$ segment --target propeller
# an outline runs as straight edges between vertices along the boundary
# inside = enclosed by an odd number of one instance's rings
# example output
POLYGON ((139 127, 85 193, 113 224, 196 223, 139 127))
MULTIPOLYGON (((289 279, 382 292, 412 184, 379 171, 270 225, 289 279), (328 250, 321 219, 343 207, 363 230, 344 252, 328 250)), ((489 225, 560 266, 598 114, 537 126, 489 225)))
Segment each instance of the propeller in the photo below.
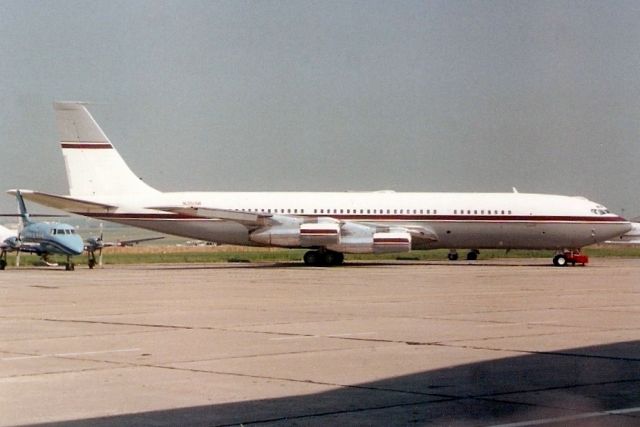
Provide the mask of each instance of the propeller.
POLYGON ((99 249, 99 253, 98 264, 101 268, 103 265, 103 252, 102 250, 104 246, 103 239, 103 222, 100 222, 99 227, 100 225, 100 231, 99 244, 100 242, 99 249))
POLYGON ((91 264, 96 262, 95 252, 98 251, 98 259, 97 263, 101 268, 103 264, 102 251, 104 247, 103 234, 103 224, 101 221, 100 226, 100 233, 99 237, 90 237, 85 240, 86 244, 86 249, 89 254, 90 261, 90 268, 93 268, 93 264, 91 264))
POLYGON ((21 235, 24 228, 24 222, 22 218, 23 217, 20 217, 18 222, 17 233, 16 242, 15 240, 16 248, 16 261, 15 263, 16 267, 20 267, 20 257, 21 253, 20 249, 22 244, 22 237, 21 235))

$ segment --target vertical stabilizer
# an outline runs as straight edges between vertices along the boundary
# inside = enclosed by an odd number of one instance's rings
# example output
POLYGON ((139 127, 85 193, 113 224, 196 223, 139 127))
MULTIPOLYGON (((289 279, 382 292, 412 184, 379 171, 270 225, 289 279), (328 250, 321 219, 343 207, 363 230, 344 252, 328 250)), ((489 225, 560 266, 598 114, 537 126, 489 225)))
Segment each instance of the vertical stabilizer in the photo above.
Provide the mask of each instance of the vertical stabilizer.
POLYGON ((157 191, 140 180, 131 170, 91 115, 85 105, 79 102, 55 102, 54 106, 61 147, 65 163, 69 187, 69 194, 76 197, 91 196, 134 194, 147 194, 157 191))
POLYGON ((21 193, 19 189, 16 192, 16 197, 18 205, 19 212, 22 224, 22 226, 26 226, 30 224, 31 223, 29 215, 21 193))

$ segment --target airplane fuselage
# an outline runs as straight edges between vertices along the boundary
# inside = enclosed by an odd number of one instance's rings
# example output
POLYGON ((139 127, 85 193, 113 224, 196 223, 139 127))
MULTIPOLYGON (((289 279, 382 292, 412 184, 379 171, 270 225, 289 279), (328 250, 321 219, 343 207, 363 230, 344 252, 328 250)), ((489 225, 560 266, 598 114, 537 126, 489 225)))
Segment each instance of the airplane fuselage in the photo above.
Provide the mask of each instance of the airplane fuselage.
POLYGON ((309 219, 324 217, 382 228, 428 226, 438 237, 434 240, 413 239, 412 249, 453 248, 492 248, 555 249, 578 248, 624 234, 631 228, 630 223, 617 215, 609 213, 603 206, 581 197, 519 193, 400 193, 383 191, 371 192, 313 193, 309 192, 172 192, 130 197, 101 197, 92 200, 107 204, 112 203, 121 207, 111 212, 75 212, 80 214, 164 233, 228 244, 261 245, 250 238, 251 228, 237 222, 175 214, 147 208, 161 206, 182 206, 186 207, 215 206, 221 209, 270 215, 284 215, 309 219))
POLYGON ((38 253, 59 254, 68 256, 81 255, 84 249, 84 244, 81 238, 70 225, 59 223, 39 222, 24 227, 20 234, 21 240, 25 243, 34 243, 39 245, 38 253))

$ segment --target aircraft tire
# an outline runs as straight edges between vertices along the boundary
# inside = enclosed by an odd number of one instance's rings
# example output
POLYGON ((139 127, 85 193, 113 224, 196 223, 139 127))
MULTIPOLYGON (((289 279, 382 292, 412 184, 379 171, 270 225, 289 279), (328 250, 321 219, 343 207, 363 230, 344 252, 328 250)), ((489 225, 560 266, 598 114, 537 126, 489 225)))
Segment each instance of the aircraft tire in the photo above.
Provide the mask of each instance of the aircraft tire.
POLYGON ((319 264, 320 258, 320 253, 317 251, 309 251, 304 254, 303 259, 305 265, 312 266, 316 266, 319 264))
POLYGON ((94 260, 90 260, 89 259, 88 264, 89 269, 93 269, 95 267, 96 263, 96 261, 94 260))
POLYGON ((554 266, 561 267, 567 266, 568 264, 566 257, 562 254, 559 254, 554 256, 553 261, 554 266))
POLYGON ((5 270, 6 266, 6 261, 2 259, 1 261, 0 259, 0 270, 5 270))
POLYGON ((329 251, 324 252, 316 251, 309 251, 304 254, 303 260, 305 265, 312 266, 335 266, 342 265, 344 261, 344 254, 339 252, 329 251))
POLYGON ((332 265, 342 265, 344 262, 344 254, 339 252, 334 252, 334 261, 332 265))
POLYGON ((451 253, 447 254, 448 261, 457 261, 459 257, 457 253, 451 253))
POLYGON ((472 250, 467 253, 466 258, 468 260, 474 261, 477 260, 478 255, 478 251, 476 250, 472 250))
POLYGON ((344 256, 341 252, 327 251, 323 254, 321 254, 323 263, 321 264, 328 266, 337 266, 341 265, 344 261, 344 256))

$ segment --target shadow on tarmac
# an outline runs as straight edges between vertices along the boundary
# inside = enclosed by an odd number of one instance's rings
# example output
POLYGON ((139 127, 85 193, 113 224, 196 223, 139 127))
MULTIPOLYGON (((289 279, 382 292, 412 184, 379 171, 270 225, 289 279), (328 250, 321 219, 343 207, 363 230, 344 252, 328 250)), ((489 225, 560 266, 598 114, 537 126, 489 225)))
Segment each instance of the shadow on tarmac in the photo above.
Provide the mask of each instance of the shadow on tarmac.
MULTIPOLYGON (((514 261, 509 263, 498 263, 487 261, 464 261, 460 262, 438 261, 346 261, 342 266, 307 266, 301 262, 247 262, 213 263, 204 264, 198 263, 191 264, 187 263, 181 264, 141 264, 137 266, 141 269, 154 270, 160 269, 167 270, 188 270, 227 269, 240 269, 244 268, 261 269, 278 269, 295 268, 315 270, 348 268, 399 267, 405 267, 444 266, 456 268, 472 267, 511 268, 524 267, 557 268, 553 264, 542 261, 535 262, 530 259, 514 259, 514 261)), ((574 268, 569 266, 568 269, 574 268)))
POLYGON ((89 426, 188 425, 192 426, 259 425, 448 425, 455 426, 488 425, 518 422, 537 422, 520 425, 594 425, 601 426, 640 425, 640 340, 600 346, 577 348, 552 352, 527 352, 520 356, 458 366, 385 379, 363 384, 339 386, 334 390, 314 394, 204 406, 199 406, 45 424, 40 425, 89 426), (606 413, 602 411, 635 408, 621 413, 606 413), (559 422, 558 417, 570 417, 559 422))

